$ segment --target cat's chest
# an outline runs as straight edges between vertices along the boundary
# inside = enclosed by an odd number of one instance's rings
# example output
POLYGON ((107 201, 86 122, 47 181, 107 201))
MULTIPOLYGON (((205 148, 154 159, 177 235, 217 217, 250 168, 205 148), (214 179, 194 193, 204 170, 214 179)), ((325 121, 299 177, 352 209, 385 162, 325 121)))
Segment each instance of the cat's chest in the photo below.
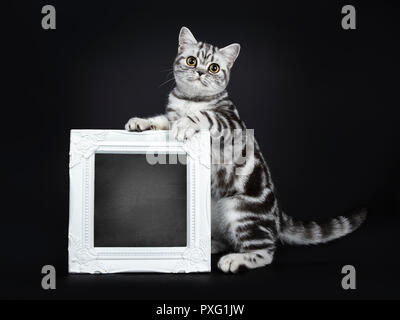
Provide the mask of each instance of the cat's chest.
POLYGON ((174 97, 170 97, 168 104, 168 107, 174 110, 179 117, 185 116, 191 114, 210 108, 209 104, 206 102, 198 102, 180 99, 178 99, 174 97))

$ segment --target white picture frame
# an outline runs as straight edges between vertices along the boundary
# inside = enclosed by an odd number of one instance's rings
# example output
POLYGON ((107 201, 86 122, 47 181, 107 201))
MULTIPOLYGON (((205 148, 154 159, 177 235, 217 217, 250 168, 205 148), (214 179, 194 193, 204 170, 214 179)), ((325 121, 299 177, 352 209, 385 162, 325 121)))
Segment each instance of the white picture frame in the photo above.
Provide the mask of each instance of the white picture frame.
POLYGON ((139 133, 116 130, 71 130, 70 159, 69 165, 70 185, 69 255, 69 273, 80 273, 99 274, 130 272, 155 272, 174 273, 211 272, 211 235, 210 196, 210 137, 208 132, 200 132, 191 139, 185 142, 178 142, 170 136, 170 131, 147 131, 139 133), (187 247, 135 248, 94 248, 94 183, 95 157, 96 153, 143 153, 148 154, 150 152, 186 154, 187 166, 187 247))

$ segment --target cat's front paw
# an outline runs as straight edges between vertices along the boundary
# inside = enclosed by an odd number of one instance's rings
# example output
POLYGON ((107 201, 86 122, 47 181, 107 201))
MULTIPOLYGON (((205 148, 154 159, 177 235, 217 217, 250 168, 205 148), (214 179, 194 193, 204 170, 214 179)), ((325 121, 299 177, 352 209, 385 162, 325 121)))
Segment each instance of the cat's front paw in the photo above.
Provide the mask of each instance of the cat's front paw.
POLYGON ((187 117, 183 117, 175 122, 172 126, 172 133, 173 137, 179 141, 183 141, 191 138, 195 133, 199 131, 199 126, 187 117))
POLYGON ((147 130, 152 130, 155 128, 154 127, 149 119, 146 119, 134 117, 135 118, 132 118, 126 123, 125 128, 128 131, 135 131, 139 132, 147 130))

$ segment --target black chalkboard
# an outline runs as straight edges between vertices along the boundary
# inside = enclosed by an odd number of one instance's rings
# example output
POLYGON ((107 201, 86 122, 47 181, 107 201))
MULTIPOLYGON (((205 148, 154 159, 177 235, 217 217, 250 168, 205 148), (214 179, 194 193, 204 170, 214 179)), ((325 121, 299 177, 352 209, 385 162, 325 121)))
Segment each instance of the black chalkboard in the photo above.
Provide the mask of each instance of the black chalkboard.
POLYGON ((160 164, 152 165, 148 163, 144 154, 95 154, 95 193, 94 216, 94 247, 185 247, 187 243, 187 199, 186 164, 160 164))

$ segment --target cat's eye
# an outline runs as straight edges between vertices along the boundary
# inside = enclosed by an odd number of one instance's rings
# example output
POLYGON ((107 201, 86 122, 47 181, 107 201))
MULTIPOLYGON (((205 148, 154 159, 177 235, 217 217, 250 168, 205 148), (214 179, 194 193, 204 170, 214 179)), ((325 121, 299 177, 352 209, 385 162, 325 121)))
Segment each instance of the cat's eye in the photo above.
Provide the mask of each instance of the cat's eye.
POLYGON ((220 70, 220 66, 218 64, 214 63, 209 66, 209 71, 213 73, 218 73, 220 70))
POLYGON ((194 67, 197 65, 197 59, 195 57, 191 56, 187 58, 186 61, 187 65, 194 67))

